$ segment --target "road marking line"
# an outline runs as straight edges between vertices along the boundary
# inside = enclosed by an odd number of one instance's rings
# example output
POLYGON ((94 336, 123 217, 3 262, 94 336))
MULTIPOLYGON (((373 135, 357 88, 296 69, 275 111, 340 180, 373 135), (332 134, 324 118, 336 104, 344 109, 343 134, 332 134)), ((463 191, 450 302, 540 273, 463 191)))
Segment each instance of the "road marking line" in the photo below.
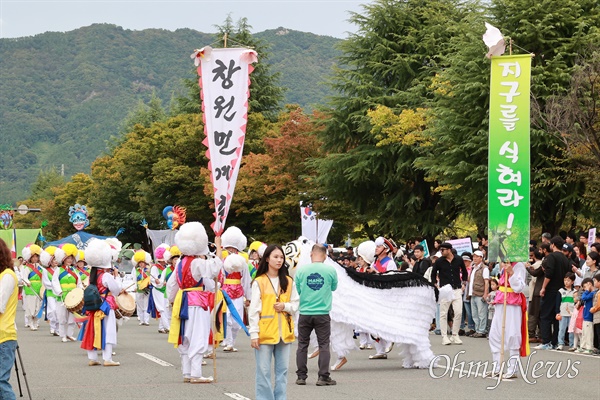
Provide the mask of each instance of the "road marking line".
POLYGON ((169 367, 173 367, 173 364, 171 364, 167 362, 149 354, 145 353, 136 353, 136 354, 145 358, 158 364, 162 366, 169 367))
POLYGON ((598 358, 598 356, 591 354, 585 354, 581 353, 569 352, 563 350, 559 350, 553 349, 554 350, 550 350, 550 351, 567 355, 571 355, 587 357, 594 358, 598 358))
POLYGON ((238 400, 252 400, 248 398, 241 395, 237 393, 225 393, 223 394, 233 399, 238 400))

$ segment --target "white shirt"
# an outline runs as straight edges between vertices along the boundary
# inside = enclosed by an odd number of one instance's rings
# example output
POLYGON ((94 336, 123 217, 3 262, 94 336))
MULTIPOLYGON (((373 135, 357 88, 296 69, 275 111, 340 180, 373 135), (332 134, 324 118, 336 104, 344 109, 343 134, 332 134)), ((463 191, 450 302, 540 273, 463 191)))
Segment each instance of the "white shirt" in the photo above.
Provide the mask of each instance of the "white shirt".
POLYGON ((473 285, 475 274, 480 268, 485 267, 483 271, 483 280, 488 279, 489 281, 490 275, 489 269, 484 266, 486 265, 482 263, 478 265, 477 265, 471 269, 471 272, 469 280, 469 286, 468 295, 471 296, 473 295, 473 285))
POLYGON ((155 263, 151 268, 150 270, 150 274, 151 284, 156 288, 162 288, 164 284, 164 281, 161 281, 161 277, 162 273, 166 268, 166 267, 161 271, 155 263))
POLYGON ((15 282, 12 276, 8 273, 6 273, 0 282, 0 314, 5 313, 8 302, 15 288, 15 282))
MULTIPOLYGON (((259 328, 260 314, 262 310, 262 302, 260 288, 258 282, 254 281, 252 284, 252 291, 251 302, 248 310, 249 328, 251 339, 259 339, 259 328)), ((295 315, 298 310, 299 304, 299 297, 295 284, 292 280, 292 290, 290 302, 284 303, 284 311, 293 316, 295 315)), ((270 280, 276 293, 279 291, 279 278, 277 277, 273 278, 269 277, 270 280)))

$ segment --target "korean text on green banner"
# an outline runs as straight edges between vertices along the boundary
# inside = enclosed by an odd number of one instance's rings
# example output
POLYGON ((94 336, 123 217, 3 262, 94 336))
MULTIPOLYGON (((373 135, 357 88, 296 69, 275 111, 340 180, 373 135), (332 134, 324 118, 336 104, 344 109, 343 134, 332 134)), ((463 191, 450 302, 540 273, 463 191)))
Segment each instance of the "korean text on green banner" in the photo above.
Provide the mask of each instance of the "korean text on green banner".
POLYGON ((488 209, 489 261, 494 262, 506 258, 512 261, 528 261, 530 218, 530 93, 531 55, 513 55, 509 56, 491 57, 491 72, 489 138, 488 193, 488 209))

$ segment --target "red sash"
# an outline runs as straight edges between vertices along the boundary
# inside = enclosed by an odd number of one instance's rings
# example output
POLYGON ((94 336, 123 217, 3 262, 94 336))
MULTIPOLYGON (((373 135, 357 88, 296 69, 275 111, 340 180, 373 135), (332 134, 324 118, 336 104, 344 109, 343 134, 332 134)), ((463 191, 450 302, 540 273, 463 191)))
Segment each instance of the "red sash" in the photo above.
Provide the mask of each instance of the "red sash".
POLYGON ((71 267, 67 267, 66 272, 67 272, 72 276, 75 278, 76 282, 79 280, 79 276, 75 273, 71 267))
POLYGON ((37 274, 40 279, 42 278, 42 274, 40 270, 38 268, 31 264, 26 264, 33 272, 37 274))

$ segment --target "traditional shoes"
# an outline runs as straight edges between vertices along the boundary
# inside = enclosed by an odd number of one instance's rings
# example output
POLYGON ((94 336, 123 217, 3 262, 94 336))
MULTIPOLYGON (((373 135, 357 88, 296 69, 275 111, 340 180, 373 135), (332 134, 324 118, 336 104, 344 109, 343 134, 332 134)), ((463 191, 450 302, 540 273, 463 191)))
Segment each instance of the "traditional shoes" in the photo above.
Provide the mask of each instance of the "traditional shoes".
POLYGON ((316 350, 312 352, 312 353, 308 355, 308 359, 312 359, 318 356, 320 352, 319 349, 316 349, 316 350))
POLYGON ((331 368, 332 371, 338 370, 342 369, 340 368, 347 363, 347 361, 346 357, 344 357, 342 358, 337 360, 337 361, 331 368))
POLYGON ((213 377, 207 377, 209 378, 202 377, 198 377, 200 378, 190 378, 190 379, 189 383, 193 384, 212 383, 213 381, 213 377))

